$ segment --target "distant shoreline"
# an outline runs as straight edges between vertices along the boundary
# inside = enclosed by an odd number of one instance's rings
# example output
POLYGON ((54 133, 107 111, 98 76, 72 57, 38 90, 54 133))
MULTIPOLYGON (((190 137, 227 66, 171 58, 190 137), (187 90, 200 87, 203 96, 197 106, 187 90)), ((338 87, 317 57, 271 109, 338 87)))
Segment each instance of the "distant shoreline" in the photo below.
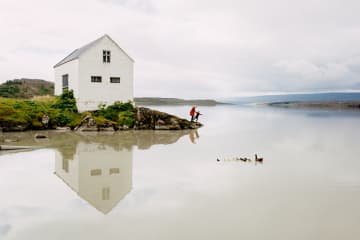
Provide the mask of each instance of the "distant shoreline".
POLYGON ((272 107, 291 108, 297 109, 296 108, 300 109, 301 108, 319 109, 340 110, 351 110, 360 111, 360 101, 338 101, 334 102, 324 101, 313 101, 305 102, 296 101, 292 102, 273 102, 260 104, 268 106, 272 107))
POLYGON ((193 105, 202 106, 207 106, 226 105, 230 103, 217 102, 216 100, 208 99, 192 99, 188 100, 186 99, 172 98, 168 98, 148 97, 138 97, 134 98, 135 105, 165 105, 174 106, 172 105, 185 106, 193 105))

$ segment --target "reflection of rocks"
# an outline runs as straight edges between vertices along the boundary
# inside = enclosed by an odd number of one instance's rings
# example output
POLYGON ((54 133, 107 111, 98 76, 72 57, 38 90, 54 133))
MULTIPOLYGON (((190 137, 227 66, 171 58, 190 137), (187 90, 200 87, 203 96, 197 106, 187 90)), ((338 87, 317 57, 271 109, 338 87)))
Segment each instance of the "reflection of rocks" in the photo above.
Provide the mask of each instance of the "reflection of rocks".
POLYGON ((105 214, 109 213, 132 189, 132 156, 133 146, 138 146, 139 149, 147 149, 156 144, 171 144, 176 142, 185 135, 194 134, 194 130, 168 131, 132 131, 106 132, 96 132, 42 131, 41 133, 48 136, 47 141, 39 142, 39 139, 34 138, 34 132, 5 133, 0 138, 5 139, 20 139, 12 145, 41 146, 55 149, 55 174, 75 192, 83 199, 100 211, 105 214))
POLYGON ((138 107, 136 113, 136 120, 135 129, 141 129, 164 130, 173 130, 190 129, 194 129, 198 128, 202 126, 202 124, 188 121, 189 120, 179 118, 173 115, 143 107, 138 107))
POLYGON ((38 146, 57 149, 65 159, 73 159, 75 152, 75 147, 79 142, 92 143, 102 143, 111 147, 118 151, 125 149, 131 150, 133 146, 138 146, 139 149, 145 149, 149 148, 153 145, 160 144, 172 144, 179 140, 181 137, 189 134, 196 130, 166 131, 155 131, 151 130, 143 131, 137 131, 131 130, 129 131, 105 132, 82 132, 60 131, 41 131, 41 134, 46 135, 48 138, 43 141, 38 141, 42 139, 35 139, 33 133, 29 132, 3 133, 2 139, 20 139, 16 142, 13 142, 12 145, 17 146, 38 146))
POLYGON ((176 142, 183 136, 188 134, 192 131, 196 131, 194 130, 187 130, 183 131, 134 131, 134 135, 136 139, 136 145, 137 145, 139 149, 147 149, 151 147, 152 145, 163 144, 163 145, 168 144, 172 144, 176 142))

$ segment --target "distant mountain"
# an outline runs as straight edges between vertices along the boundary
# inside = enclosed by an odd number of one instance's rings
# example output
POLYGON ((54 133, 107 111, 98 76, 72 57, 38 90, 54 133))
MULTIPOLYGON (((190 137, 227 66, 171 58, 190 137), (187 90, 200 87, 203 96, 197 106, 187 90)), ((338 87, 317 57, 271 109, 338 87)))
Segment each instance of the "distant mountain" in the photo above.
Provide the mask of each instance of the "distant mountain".
POLYGON ((38 79, 31 79, 21 78, 23 79, 18 79, 10 80, 0 85, 0 97, 11 98, 31 98, 35 96, 49 95, 53 95, 54 93, 54 83, 52 82, 47 81, 38 79))
POLYGON ((189 100, 176 98, 167 98, 147 97, 137 97, 139 98, 134 98, 135 103, 138 105, 188 105, 209 106, 214 106, 220 104, 225 104, 209 99, 193 99, 189 100))
POLYGON ((360 92, 336 92, 332 93, 322 93, 300 94, 274 95, 259 96, 249 97, 242 97, 226 100, 229 102, 237 104, 260 103, 264 103, 287 102, 341 102, 360 101, 360 92))

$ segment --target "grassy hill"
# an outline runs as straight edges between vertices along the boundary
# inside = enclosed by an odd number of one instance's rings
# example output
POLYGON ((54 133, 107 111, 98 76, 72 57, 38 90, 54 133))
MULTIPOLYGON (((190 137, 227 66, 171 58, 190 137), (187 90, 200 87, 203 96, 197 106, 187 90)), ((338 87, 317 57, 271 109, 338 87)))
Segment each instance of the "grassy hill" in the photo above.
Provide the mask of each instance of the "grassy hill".
POLYGON ((35 96, 52 95, 54 94, 54 83, 43 80, 37 79, 29 79, 21 78, 23 79, 18 79, 10 80, 2 84, 0 84, 0 97, 9 98, 31 98, 35 96))

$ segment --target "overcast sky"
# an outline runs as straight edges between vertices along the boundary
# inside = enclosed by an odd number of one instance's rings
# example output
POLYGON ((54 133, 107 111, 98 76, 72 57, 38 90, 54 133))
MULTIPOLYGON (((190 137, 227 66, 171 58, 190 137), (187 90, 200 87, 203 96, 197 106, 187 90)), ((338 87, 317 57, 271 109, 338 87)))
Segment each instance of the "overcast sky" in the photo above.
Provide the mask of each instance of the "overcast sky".
POLYGON ((0 82, 10 79, 23 77, 43 79, 53 81, 53 66, 73 50, 107 33, 131 56, 135 59, 135 96, 141 96, 222 98, 257 93, 280 92, 304 92, 346 90, 360 90, 360 0, 221 0, 217 1, 209 0, 63 0, 59 1, 39 0, 0 0, 0 28, 1 32, 0 57, 0 82))

